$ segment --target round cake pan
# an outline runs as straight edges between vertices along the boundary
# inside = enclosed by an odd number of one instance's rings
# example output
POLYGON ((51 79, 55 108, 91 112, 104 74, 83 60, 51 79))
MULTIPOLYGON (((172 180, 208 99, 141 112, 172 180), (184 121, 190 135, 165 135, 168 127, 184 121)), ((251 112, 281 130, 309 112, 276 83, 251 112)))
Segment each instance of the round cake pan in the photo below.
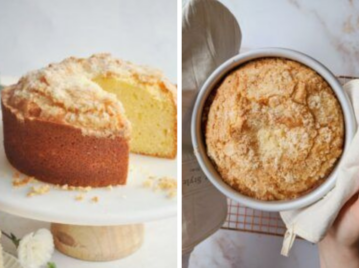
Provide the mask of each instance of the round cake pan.
POLYGON ((329 69, 316 60, 307 55, 293 50, 281 48, 263 48, 240 54, 230 59, 221 65, 211 74, 202 87, 197 97, 192 115, 191 130, 192 141, 195 154, 200 166, 208 178, 223 194, 232 199, 251 208, 268 211, 281 211, 297 209, 305 207, 317 201, 325 196, 335 185, 336 179, 338 172, 338 167, 347 151, 355 132, 356 124, 353 108, 349 99, 338 80, 329 69), (224 182, 207 155, 206 147, 201 123, 203 110, 206 100, 210 93, 216 86, 230 71, 247 62, 255 59, 268 57, 283 58, 293 60, 303 64, 314 70, 325 79, 332 88, 336 96, 339 101, 344 115, 345 133, 344 151, 336 166, 331 173, 321 185, 312 191, 298 198, 292 200, 276 201, 262 201, 244 195, 233 189, 224 182))

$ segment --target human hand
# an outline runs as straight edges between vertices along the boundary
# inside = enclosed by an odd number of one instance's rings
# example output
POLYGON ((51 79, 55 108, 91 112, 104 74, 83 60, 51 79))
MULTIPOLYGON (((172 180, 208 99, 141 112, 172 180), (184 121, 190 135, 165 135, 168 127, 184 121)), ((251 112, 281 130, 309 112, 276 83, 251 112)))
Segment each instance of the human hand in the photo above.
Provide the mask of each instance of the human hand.
POLYGON ((319 251, 321 268, 337 268, 339 267, 354 268, 359 268, 359 199, 357 193, 349 200, 341 210, 333 225, 326 236, 319 244, 319 251))

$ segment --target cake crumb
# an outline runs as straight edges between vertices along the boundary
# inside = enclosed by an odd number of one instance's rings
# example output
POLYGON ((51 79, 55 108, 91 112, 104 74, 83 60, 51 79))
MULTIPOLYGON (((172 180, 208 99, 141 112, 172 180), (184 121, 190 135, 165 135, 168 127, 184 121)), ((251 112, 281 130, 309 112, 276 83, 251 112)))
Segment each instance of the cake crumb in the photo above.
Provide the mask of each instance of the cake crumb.
POLYGON ((47 185, 43 185, 36 187, 37 186, 32 186, 30 192, 26 195, 29 197, 35 196, 38 195, 42 195, 48 193, 50 190, 50 185, 45 184, 47 185))
POLYGON ((88 192, 92 190, 92 187, 88 186, 83 189, 85 190, 83 191, 88 192))
POLYGON ((28 176, 26 177, 22 178, 24 179, 19 178, 13 179, 12 185, 16 188, 28 185, 30 183, 35 182, 35 178, 33 177, 28 176))
POLYGON ((61 188, 63 190, 68 190, 68 185, 66 184, 64 185, 62 185, 61 188))
POLYGON ((76 196, 75 199, 77 201, 82 201, 84 199, 84 195, 82 194, 80 194, 76 196))
POLYGON ((169 198, 174 198, 177 194, 178 193, 174 190, 172 191, 170 191, 167 196, 169 198))
POLYGON ((110 185, 106 188, 110 191, 114 190, 113 189, 113 186, 111 185, 110 185))
POLYGON ((95 196, 90 200, 94 203, 98 203, 99 201, 99 200, 98 196, 95 196))
POLYGON ((143 183, 143 187, 150 189, 154 192, 163 191, 161 192, 166 192, 168 197, 171 198, 175 197, 177 194, 177 180, 169 177, 163 177, 157 178, 153 176, 149 176, 143 183))
POLYGON ((167 177, 162 177, 164 178, 160 178, 158 184, 161 190, 170 190, 177 189, 177 180, 167 177))
POLYGON ((57 185, 54 187, 59 187, 63 190, 68 191, 74 191, 85 192, 89 192, 92 188, 88 186, 89 187, 75 186, 70 186, 66 184, 61 186, 57 185))
POLYGON ((89 192, 93 189, 89 186, 85 187, 80 187, 82 186, 78 187, 75 187, 75 190, 77 190, 81 192, 89 192))

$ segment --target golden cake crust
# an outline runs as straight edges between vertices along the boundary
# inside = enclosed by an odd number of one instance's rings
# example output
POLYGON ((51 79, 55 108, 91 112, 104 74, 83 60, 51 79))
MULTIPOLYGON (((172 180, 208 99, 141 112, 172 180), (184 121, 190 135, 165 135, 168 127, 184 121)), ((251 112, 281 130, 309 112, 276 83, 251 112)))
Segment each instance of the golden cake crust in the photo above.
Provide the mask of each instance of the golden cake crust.
POLYGON ((293 199, 306 193, 321 184, 334 167, 343 150, 344 132, 343 114, 340 105, 328 83, 313 70, 294 61, 277 58, 265 58, 252 61, 241 66, 226 76, 215 92, 209 105, 209 111, 206 115, 205 136, 208 154, 225 182, 238 191, 248 196, 263 200, 282 200, 293 199))
POLYGON ((102 138, 94 136, 84 136, 80 129, 69 125, 52 122, 36 118, 19 120, 16 115, 11 109, 6 102, 6 92, 2 92, 2 108, 4 127, 4 146, 6 155, 10 163, 18 170, 30 176, 33 176, 42 181, 60 185, 81 186, 102 187, 110 185, 114 185, 125 184, 128 172, 129 152, 129 144, 128 139, 120 136, 113 138, 102 138))

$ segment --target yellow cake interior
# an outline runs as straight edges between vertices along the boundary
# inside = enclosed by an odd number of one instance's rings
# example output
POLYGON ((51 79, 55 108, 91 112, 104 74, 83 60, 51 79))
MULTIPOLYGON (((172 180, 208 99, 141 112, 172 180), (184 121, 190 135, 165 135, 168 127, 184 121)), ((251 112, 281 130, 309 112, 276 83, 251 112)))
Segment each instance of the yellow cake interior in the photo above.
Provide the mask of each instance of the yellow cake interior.
POLYGON ((138 84, 132 81, 125 81, 115 77, 108 77, 100 76, 92 80, 96 83, 105 91, 115 94, 124 107, 126 116, 130 122, 132 129, 130 146, 131 152, 169 158, 174 158, 176 153, 176 107, 173 101, 173 96, 171 96, 171 92, 162 90, 157 86, 138 84))

